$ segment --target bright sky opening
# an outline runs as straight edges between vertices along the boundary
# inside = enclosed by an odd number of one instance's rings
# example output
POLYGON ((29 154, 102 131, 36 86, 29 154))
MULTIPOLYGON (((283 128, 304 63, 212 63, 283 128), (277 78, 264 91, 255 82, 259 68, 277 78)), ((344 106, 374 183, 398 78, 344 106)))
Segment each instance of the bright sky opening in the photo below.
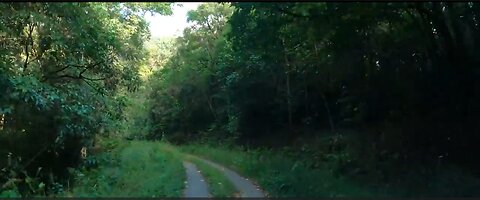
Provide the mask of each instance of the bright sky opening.
POLYGON ((172 9, 173 13, 171 16, 164 16, 156 14, 152 16, 153 15, 147 14, 145 15, 145 19, 150 23, 149 27, 152 38, 173 37, 182 36, 184 28, 185 28, 191 24, 187 22, 187 12, 196 9, 203 2, 185 2, 181 3, 178 3, 184 5, 181 7, 177 4, 174 5, 172 9))

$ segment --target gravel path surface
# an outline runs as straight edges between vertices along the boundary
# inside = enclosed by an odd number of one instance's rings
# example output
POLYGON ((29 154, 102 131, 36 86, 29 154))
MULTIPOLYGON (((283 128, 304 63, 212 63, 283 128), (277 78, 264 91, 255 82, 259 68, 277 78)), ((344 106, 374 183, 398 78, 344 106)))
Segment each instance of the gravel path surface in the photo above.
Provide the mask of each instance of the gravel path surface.
POLYGON ((194 156, 195 157, 203 161, 213 167, 223 172, 226 176, 234 185, 240 193, 241 198, 242 197, 265 197, 265 194, 261 191, 259 187, 254 184, 253 182, 241 176, 237 173, 236 172, 214 162, 194 156))
POLYGON ((191 197, 210 197, 207 184, 204 178, 201 174, 197 167, 193 164, 189 162, 184 161, 183 164, 186 170, 187 178, 186 187, 184 193, 184 197, 190 198, 191 197))

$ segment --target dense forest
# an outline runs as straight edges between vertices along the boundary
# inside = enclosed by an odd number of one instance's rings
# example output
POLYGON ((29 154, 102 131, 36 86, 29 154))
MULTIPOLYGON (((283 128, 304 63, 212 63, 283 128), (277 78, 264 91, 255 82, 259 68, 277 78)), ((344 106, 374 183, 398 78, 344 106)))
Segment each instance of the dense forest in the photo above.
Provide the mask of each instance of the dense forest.
MULTIPOLYGON (((177 145, 206 144, 246 149, 267 149, 288 154, 311 169, 326 167, 339 176, 377 187, 398 188, 409 191, 409 196, 479 196, 480 166, 475 153, 480 151, 480 137, 477 126, 480 114, 480 54, 475 49, 480 46, 480 3, 431 2, 361 3, 320 2, 312 3, 205 3, 188 13, 188 19, 193 25, 185 29, 179 38, 151 39, 144 16, 151 13, 172 14, 171 3, 0 3, 0 32, 0 192, 15 191, 23 195, 48 195, 60 193, 70 184, 70 169, 89 164, 82 156, 83 148, 93 149, 97 136, 166 142, 177 145)), ((293 187, 281 184, 278 190, 293 187)))

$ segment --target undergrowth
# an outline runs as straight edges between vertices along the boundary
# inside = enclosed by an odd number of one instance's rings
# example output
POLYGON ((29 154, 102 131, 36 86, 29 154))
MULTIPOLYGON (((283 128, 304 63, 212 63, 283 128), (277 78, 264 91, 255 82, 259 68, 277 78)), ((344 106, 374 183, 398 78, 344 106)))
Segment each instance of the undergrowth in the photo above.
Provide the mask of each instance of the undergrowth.
POLYGON ((109 139, 100 146, 107 146, 106 151, 94 156, 98 161, 98 167, 89 169, 84 168, 76 172, 77 184, 68 196, 81 197, 181 197, 184 185, 185 173, 181 163, 175 156, 163 150, 159 144, 154 142, 117 140, 109 139))
POLYGON ((322 146, 327 146, 329 138, 322 138, 309 145, 305 145, 299 148, 286 147, 273 150, 264 148, 248 149, 237 146, 223 146, 203 144, 192 144, 181 146, 181 151, 200 156, 222 164, 235 170, 248 177, 256 179, 261 187, 273 197, 471 197, 479 195, 480 180, 466 171, 452 165, 432 166, 423 166, 405 163, 406 167, 396 166, 387 160, 380 163, 364 163, 358 156, 353 154, 356 149, 348 147, 348 143, 354 143, 351 138, 343 138, 344 146, 338 150, 328 152, 322 146), (395 172, 387 172, 394 169, 398 170, 395 172))

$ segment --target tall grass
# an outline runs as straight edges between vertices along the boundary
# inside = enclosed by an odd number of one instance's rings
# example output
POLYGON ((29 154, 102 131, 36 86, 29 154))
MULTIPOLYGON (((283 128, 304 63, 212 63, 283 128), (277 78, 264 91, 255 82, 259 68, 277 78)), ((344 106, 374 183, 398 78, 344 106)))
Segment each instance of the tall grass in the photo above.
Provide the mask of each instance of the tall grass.
MULTIPOLYGON (((98 155, 99 163, 99 167, 88 170, 81 170, 77 175, 77 184, 68 196, 81 197, 181 197, 184 185, 185 173, 181 162, 175 155, 163 150, 160 144, 152 142, 134 141, 130 142, 122 140, 112 148, 98 155)), ((109 146, 106 143, 101 146, 109 146)))
POLYGON ((343 160, 357 159, 347 152, 324 154, 330 159, 320 159, 322 163, 318 165, 319 159, 308 153, 294 153, 288 150, 273 150, 263 149, 247 150, 237 147, 210 146, 203 144, 193 144, 180 147, 182 151, 201 156, 224 165, 239 172, 245 176, 255 179, 261 187, 273 197, 475 197, 480 195, 480 179, 467 171, 452 165, 429 166, 409 165, 407 169, 391 164, 369 168, 370 165, 361 166, 367 171, 358 174, 352 173, 358 167, 346 168, 343 160), (346 173, 342 173, 342 167, 346 169, 346 173), (390 170, 389 174, 385 174, 386 170, 390 170), (388 180, 382 180, 382 178, 388 177, 388 180))

